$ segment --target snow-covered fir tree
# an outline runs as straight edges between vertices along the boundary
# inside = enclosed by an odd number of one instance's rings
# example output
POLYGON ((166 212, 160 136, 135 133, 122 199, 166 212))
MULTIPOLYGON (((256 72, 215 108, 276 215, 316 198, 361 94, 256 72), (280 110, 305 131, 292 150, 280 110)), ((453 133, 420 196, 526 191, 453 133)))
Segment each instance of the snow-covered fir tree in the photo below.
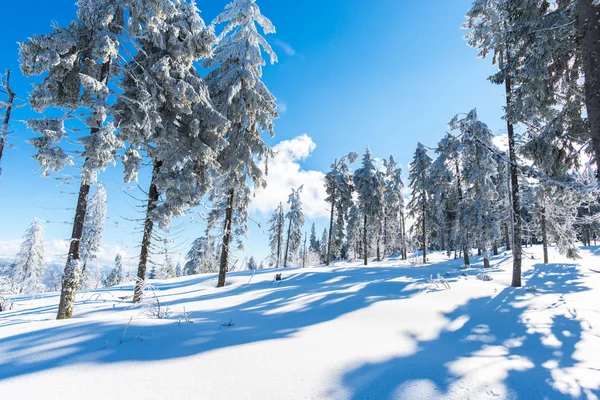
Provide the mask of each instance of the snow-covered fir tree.
POLYGON ((122 261, 122 256, 119 254, 117 254, 114 259, 115 264, 113 268, 108 275, 104 281, 104 287, 110 287, 118 285, 123 281, 124 277, 124 273, 122 261))
POLYGON ((190 249, 186 255, 186 262, 183 269, 183 274, 187 276, 202 273, 213 273, 218 271, 216 258, 213 244, 211 239, 206 236, 195 239, 190 249))
POLYGON ((369 234, 379 237, 381 229, 381 224, 383 217, 383 194, 382 175, 376 168, 369 148, 367 148, 365 153, 362 158, 361 167, 354 172, 353 179, 355 189, 358 195, 359 205, 363 220, 363 259, 364 265, 368 265, 368 253, 369 247, 368 238, 369 234))
POLYGON ((404 187, 402 176, 402 170, 397 164, 393 156, 390 156, 388 160, 384 160, 385 169, 383 198, 384 204, 383 229, 383 248, 384 256, 399 252, 404 256, 405 239, 402 235, 402 216, 404 212, 404 199, 402 191, 404 187))
POLYGON ((218 213, 223 225, 223 235, 218 283, 218 287, 224 286, 229 263, 229 256, 232 233, 236 236, 244 235, 247 229, 248 206, 250 199, 249 181, 256 187, 265 187, 264 173, 258 165, 258 161, 270 155, 271 150, 261 138, 261 132, 268 131, 273 137, 274 133, 273 119, 278 118, 276 100, 262 81, 262 67, 267 63, 263 57, 263 50, 269 57, 272 64, 278 60, 271 47, 257 29, 258 24, 265 34, 274 33, 275 28, 269 19, 262 15, 259 8, 254 0, 234 0, 226 6, 226 10, 215 18, 213 25, 225 24, 212 58, 204 63, 205 67, 213 70, 205 77, 215 106, 231 123, 226 135, 227 145, 219 154, 218 159, 224 173, 218 188, 225 200, 217 201, 218 213), (239 214, 235 222, 233 212, 239 214))
POLYGON ((311 227, 311 232, 309 242, 309 250, 315 253, 319 253, 319 242, 317 238, 316 229, 315 223, 313 223, 311 227))
POLYGON ((253 256, 251 256, 248 261, 247 264, 247 269, 252 271, 258 269, 258 266, 253 256))
POLYGON ((45 288, 43 284, 43 272, 45 267, 44 254, 44 229, 41 221, 36 218, 27 230, 19 251, 16 257, 12 272, 13 285, 18 293, 23 293, 27 294, 43 292, 45 288))
POLYGON ((283 246, 285 242, 284 237, 284 232, 285 218, 283 205, 281 202, 275 211, 273 213, 268 223, 269 225, 269 243, 271 252, 270 253, 271 265, 274 265, 276 269, 281 265, 282 261, 283 246))
POLYGON ((229 123, 213 106, 206 86, 195 66, 197 62, 211 56, 216 39, 212 29, 205 26, 194 3, 180 0, 155 2, 142 2, 128 25, 128 33, 136 42, 138 51, 132 59, 128 59, 120 86, 122 92, 115 107, 116 121, 120 127, 119 136, 130 145, 123 159, 126 181, 136 179, 141 159, 140 150, 144 151, 153 165, 145 219, 137 280, 133 301, 141 301, 153 229, 155 220, 165 229, 172 217, 183 215, 187 208, 197 205, 212 188, 214 179, 219 173, 218 156, 226 144, 224 136, 229 123))
POLYGON ((288 227, 286 235, 286 243, 283 266, 288 267, 290 263, 294 263, 298 260, 302 239, 302 231, 305 220, 300 197, 303 187, 302 185, 297 189, 292 189, 288 199, 288 211, 286 214, 286 218, 288 221, 288 227))
POLYGON ((88 284, 91 279, 95 281, 93 269, 88 270, 87 266, 96 260, 103 234, 107 211, 107 200, 106 191, 99 181, 96 185, 96 192, 87 205, 86 215, 83 228, 82 241, 80 248, 80 255, 83 265, 81 279, 83 287, 91 288, 88 284))
POLYGON ((325 175, 325 187, 327 195, 325 201, 329 204, 330 210, 330 221, 328 243, 328 254, 326 264, 327 266, 331 260, 340 258, 344 239, 345 228, 345 224, 348 217, 348 212, 353 203, 353 195, 354 189, 352 180, 352 176, 348 165, 354 163, 359 156, 358 153, 352 152, 338 160, 334 161, 329 172, 325 175))
POLYGON ((346 230, 346 243, 345 245, 347 258, 351 260, 355 259, 360 256, 361 233, 361 223, 362 219, 359 207, 354 203, 349 212, 347 225, 346 230))
POLYGON ((178 262, 175 268, 175 276, 177 277, 181 277, 183 274, 183 270, 180 262, 178 262))
POLYGON ((415 221, 411 228, 413 237, 417 237, 422 249, 422 256, 423 264, 427 263, 428 231, 428 206, 429 192, 431 188, 430 172, 429 169, 432 163, 432 159, 428 156, 426 147, 419 142, 412 161, 409 166, 409 186, 411 190, 411 197, 408 206, 409 216, 415 221))
POLYGON ((483 253, 485 267, 489 268, 492 243, 500 237, 499 226, 499 221, 494 209, 498 197, 493 178, 497 171, 497 165, 494 155, 498 152, 493 142, 493 134, 486 124, 479 120, 477 112, 474 108, 466 117, 461 118, 455 117, 450 124, 452 128, 461 132, 462 158, 462 175, 465 189, 463 213, 460 219, 461 230, 468 232, 474 243, 483 253))
POLYGON ((51 34, 34 36, 28 42, 20 43, 21 70, 25 76, 44 76, 42 83, 36 83, 28 101, 33 110, 44 114, 49 107, 63 111, 63 118, 47 117, 27 121, 28 128, 41 135, 29 141, 37 151, 34 157, 42 169, 42 175, 47 176, 49 170, 57 171, 68 165, 72 165, 72 161, 61 146, 61 142, 68 135, 63 124, 69 114, 79 114, 79 118, 89 129, 89 134, 76 139, 83 146, 81 180, 69 250, 66 263, 57 318, 64 319, 72 316, 76 291, 80 281, 80 247, 90 185, 96 182, 97 172, 115 163, 116 151, 124 144, 114 136, 115 127, 107 118, 109 111, 109 79, 114 76, 113 67, 120 43, 119 35, 124 25, 124 2, 116 0, 79 0, 78 5, 78 18, 66 27, 55 27, 51 34))
POLYGON ((320 263, 325 264, 327 257, 327 253, 328 249, 327 245, 328 241, 328 237, 329 237, 327 228, 324 228, 319 244, 320 248, 319 247, 320 263))

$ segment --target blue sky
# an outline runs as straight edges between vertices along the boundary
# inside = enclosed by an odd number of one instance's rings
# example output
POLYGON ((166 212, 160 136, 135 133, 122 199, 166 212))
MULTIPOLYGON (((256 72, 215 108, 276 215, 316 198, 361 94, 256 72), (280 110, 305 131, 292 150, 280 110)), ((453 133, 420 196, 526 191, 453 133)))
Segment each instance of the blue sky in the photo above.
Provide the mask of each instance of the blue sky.
MULTIPOLYGON (((388 157, 391 153, 404 167, 409 163, 418 141, 434 147, 447 128, 447 122, 456 114, 477 107, 481 118, 498 134, 505 133, 502 119, 503 89, 489 83, 486 78, 496 70, 489 61, 476 59, 477 52, 467 46, 460 28, 472 0, 438 0, 427 2, 407 0, 311 0, 296 1, 257 0, 261 10, 276 25, 277 33, 267 37, 279 56, 280 63, 264 68, 264 81, 278 99, 282 117, 276 123, 276 137, 266 141, 274 146, 281 142, 282 156, 278 165, 281 170, 270 179, 272 189, 254 199, 250 229, 246 253, 261 258, 267 255, 267 239, 264 233, 265 211, 273 203, 286 200, 289 187, 302 183, 313 189, 308 206, 311 214, 306 229, 315 221, 319 232, 328 224, 318 190, 320 177, 335 158, 352 151, 363 152, 368 145, 376 157, 388 157)), ((12 148, 6 149, 0 186, 0 257, 15 251, 21 236, 35 216, 46 221, 48 257, 60 260, 65 239, 69 238, 78 182, 76 176, 68 184, 61 181, 75 173, 74 168, 46 179, 37 175, 32 149, 23 141, 33 136, 20 121, 33 116, 25 107, 14 113, 12 148)), ((53 20, 63 26, 75 17, 76 8, 73 0, 31 0, 2 4, 4 17, 0 39, 0 69, 13 69, 12 84, 18 95, 25 97, 35 79, 24 78, 19 71, 17 43, 37 33, 48 33, 53 20)), ((142 238, 136 223, 130 220, 142 217, 136 199, 144 196, 135 186, 129 189, 122 181, 122 167, 118 165, 99 175, 108 188, 109 214, 101 258, 113 258, 116 251, 123 251, 132 257, 130 261, 135 264, 136 245, 142 238)), ((188 249, 190 241, 201 234, 202 224, 199 214, 192 218, 175 222, 170 236, 175 242, 171 249, 182 256, 188 249)), ((223 9, 227 0, 198 0, 198 5, 207 23, 223 9)), ((140 176, 140 187, 147 188, 147 171, 140 176)))

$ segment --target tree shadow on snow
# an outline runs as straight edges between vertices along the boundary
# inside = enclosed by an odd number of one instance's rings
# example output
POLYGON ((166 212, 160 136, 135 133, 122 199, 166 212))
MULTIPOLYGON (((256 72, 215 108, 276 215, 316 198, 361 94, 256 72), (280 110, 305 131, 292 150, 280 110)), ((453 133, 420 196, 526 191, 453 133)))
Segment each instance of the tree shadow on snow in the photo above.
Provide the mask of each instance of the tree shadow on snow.
POLYGON ((445 315, 450 322, 466 321, 459 329, 451 328, 451 322, 434 340, 420 341, 415 338, 417 349, 412 355, 396 357, 382 362, 364 364, 345 373, 342 377, 342 384, 350 393, 349 398, 354 400, 403 398, 441 398, 456 391, 466 398, 489 398, 503 396, 483 382, 487 380, 493 385, 498 382, 506 388, 505 398, 532 399, 567 399, 600 396, 598 386, 594 390, 582 389, 576 377, 572 376, 562 379, 560 370, 579 364, 574 357, 575 349, 581 338, 583 321, 579 321, 573 311, 557 310, 548 325, 531 322, 531 314, 536 312, 523 304, 529 297, 547 294, 559 294, 559 300, 552 304, 550 308, 560 307, 563 295, 588 290, 576 265, 564 264, 536 265, 526 276, 527 286, 536 288, 535 292, 522 288, 508 287, 494 297, 477 298, 445 315), (425 397, 415 396, 418 391, 425 397))
MULTIPOLYGON (((377 268, 377 275, 368 275, 372 268, 355 267, 349 268, 339 267, 334 272, 302 273, 292 270, 271 270, 256 272, 257 275, 284 272, 285 278, 282 283, 265 281, 231 286, 218 291, 187 290, 186 286, 210 280, 215 276, 154 285, 163 306, 170 307, 174 314, 169 319, 133 319, 128 327, 129 313, 120 321, 102 319, 102 314, 128 308, 130 304, 113 302, 113 308, 102 305, 100 300, 78 300, 75 310, 77 316, 71 320, 55 322, 49 329, 47 322, 40 328, 17 334, 0 339, 0 380, 80 363, 113 363, 127 361, 153 361, 185 357, 227 347, 262 341, 287 338, 306 327, 332 320, 380 301, 407 298, 424 289, 419 283, 426 284, 430 273, 418 268, 377 268), (193 324, 179 321, 184 306, 189 302, 220 300, 230 305, 221 308, 193 312, 193 324), (96 310, 86 311, 79 307, 84 303, 93 305, 94 301, 102 306, 96 310), (186 298, 176 298, 163 290, 179 288, 185 292, 176 294, 186 298), (233 326, 222 326, 230 320, 233 326)), ((231 278, 244 283, 252 273, 236 273, 231 278)), ((9 323, 15 316, 8 313, 0 316, 0 325, 9 323)), ((453 263, 433 267, 430 271, 446 271, 453 263)), ((21 313, 35 312, 35 310, 25 310, 21 313)), ((117 288, 124 292, 129 288, 117 288)))

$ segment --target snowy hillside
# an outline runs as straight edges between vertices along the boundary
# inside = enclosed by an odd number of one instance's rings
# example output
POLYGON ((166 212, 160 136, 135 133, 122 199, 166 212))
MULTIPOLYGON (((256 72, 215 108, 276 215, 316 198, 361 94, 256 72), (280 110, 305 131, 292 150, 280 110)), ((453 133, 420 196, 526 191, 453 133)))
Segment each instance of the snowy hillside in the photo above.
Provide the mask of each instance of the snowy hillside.
MULTIPOLYGON (((55 320, 58 298, 57 293, 14 298, 14 310, 0 314, 0 398, 5 399, 276 399, 469 399, 516 398, 523 399, 598 398, 600 391, 600 314, 594 310, 600 294, 599 247, 583 248, 580 262, 569 261, 552 252, 550 265, 541 265, 541 248, 526 249, 523 289, 510 287, 510 255, 505 254, 492 258, 492 268, 485 271, 493 280, 479 280, 481 259, 469 270, 459 270, 461 260, 448 260, 440 252, 431 256, 432 264, 424 267, 392 259, 364 267, 354 263, 302 269, 266 270, 230 274, 226 288, 215 289, 216 275, 204 275, 151 282, 162 309, 171 313, 161 320, 150 315, 157 307, 134 307, 119 298, 132 294, 132 284, 109 289, 79 293, 73 320, 55 320), (283 282, 273 282, 276 271, 283 274, 283 282), (444 279, 432 284, 438 273, 444 279)), ((146 301, 156 298, 148 291, 146 301)))

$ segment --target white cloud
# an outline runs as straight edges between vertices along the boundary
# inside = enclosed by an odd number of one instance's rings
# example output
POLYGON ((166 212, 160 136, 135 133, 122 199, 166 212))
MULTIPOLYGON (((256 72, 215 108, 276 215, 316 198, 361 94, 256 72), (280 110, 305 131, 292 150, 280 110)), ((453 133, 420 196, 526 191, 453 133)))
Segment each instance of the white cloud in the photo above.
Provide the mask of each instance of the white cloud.
MULTIPOLYGON (((46 240, 44 244, 44 258, 47 263, 62 263, 66 261, 66 256, 68 252, 69 240, 46 240)), ((97 257, 98 262, 104 265, 109 265, 113 263, 117 254, 121 254, 124 259, 124 264, 131 264, 132 267, 136 262, 135 256, 128 255, 121 246, 115 245, 107 245, 105 244, 100 247, 97 257)), ((0 260, 13 260, 19 250, 22 240, 18 240, 0 241, 0 260)))
POLYGON ((276 47, 280 48, 285 54, 289 56, 293 56, 296 55, 296 51, 290 44, 279 39, 273 39, 273 43, 274 43, 276 47))
POLYGON ((325 174, 318 170, 303 170, 299 162, 309 157, 317 146, 308 135, 304 134, 293 139, 284 141, 274 146, 275 156, 269 160, 267 182, 267 188, 257 190, 250 206, 251 210, 266 214, 272 212, 280 202, 286 203, 292 188, 304 185, 301 198, 305 215, 310 218, 328 217, 327 205, 324 200, 326 196, 324 185, 325 174))

